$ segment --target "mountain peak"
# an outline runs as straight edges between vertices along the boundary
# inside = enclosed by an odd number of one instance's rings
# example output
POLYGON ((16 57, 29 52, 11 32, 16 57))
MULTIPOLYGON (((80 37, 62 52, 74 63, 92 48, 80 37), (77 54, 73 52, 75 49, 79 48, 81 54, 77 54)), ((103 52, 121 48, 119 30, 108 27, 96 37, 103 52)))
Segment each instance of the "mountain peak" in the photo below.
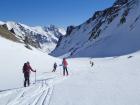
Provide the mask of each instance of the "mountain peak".
POLYGON ((104 10, 95 12, 95 14, 90 18, 82 24, 76 27, 70 26, 72 27, 68 27, 66 36, 62 38, 61 39, 58 44, 56 48, 52 53, 52 55, 57 56, 62 56, 64 55, 72 57, 103 57, 118 56, 131 53, 140 50, 139 44, 140 45, 139 39, 140 39, 139 33, 140 33, 139 29, 140 23, 140 11, 139 13, 140 8, 140 4, 135 1, 139 1, 137 0, 116 0, 112 6, 104 10))
POLYGON ((57 27, 53 25, 52 25, 48 27, 44 26, 45 27, 39 26, 31 27, 27 25, 21 23, 17 23, 12 21, 8 21, 6 22, 0 22, 0 25, 3 25, 18 38, 22 41, 23 41, 23 43, 27 36, 28 38, 29 42, 28 44, 32 46, 37 48, 41 48, 41 50, 49 53, 50 52, 54 49, 60 36, 63 36, 63 32, 59 30, 63 30, 60 28, 60 29, 57 27))
POLYGON ((116 0, 113 5, 124 5, 125 4, 129 1, 131 0, 116 0))

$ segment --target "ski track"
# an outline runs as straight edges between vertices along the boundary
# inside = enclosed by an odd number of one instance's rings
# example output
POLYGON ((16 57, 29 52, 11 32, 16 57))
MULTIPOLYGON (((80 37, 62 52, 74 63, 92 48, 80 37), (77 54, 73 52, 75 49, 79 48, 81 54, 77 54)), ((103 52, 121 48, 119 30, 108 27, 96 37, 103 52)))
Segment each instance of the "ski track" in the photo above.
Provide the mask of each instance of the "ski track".
POLYGON ((61 81, 61 80, 63 81, 64 79, 62 77, 58 76, 57 77, 42 79, 42 82, 41 79, 39 80, 37 80, 36 84, 33 85, 33 84, 29 87, 24 88, 10 89, 6 91, 7 90, 0 92, 0 104, 1 105, 49 105, 51 98, 53 90, 54 85, 58 82, 56 81, 61 81), (8 100, 1 101, 3 99, 7 98, 6 99, 8 100), (45 80, 45 84, 44 82, 45 80))

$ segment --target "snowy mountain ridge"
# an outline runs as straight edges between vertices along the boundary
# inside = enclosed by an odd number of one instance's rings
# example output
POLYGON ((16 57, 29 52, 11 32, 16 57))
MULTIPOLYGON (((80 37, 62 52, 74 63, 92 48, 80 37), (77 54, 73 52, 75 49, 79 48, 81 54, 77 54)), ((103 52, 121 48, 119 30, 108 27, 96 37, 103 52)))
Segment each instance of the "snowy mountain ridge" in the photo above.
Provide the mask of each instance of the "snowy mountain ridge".
POLYGON ((95 14, 85 22, 82 24, 78 26, 68 26, 66 36, 62 37, 58 42, 58 43, 55 49, 51 54, 54 56, 61 56, 65 55, 71 57, 101 57, 118 56, 127 54, 135 52, 140 50, 139 42, 140 38, 139 34, 140 32, 139 28, 140 24, 140 12, 139 14, 140 9, 140 5, 139 0, 116 0, 114 4, 110 7, 104 10, 95 12, 95 14))
POLYGON ((40 26, 32 27, 19 23, 13 22, 14 21, 10 21, 6 22, 0 22, 0 25, 4 27, 14 34, 15 34, 15 35, 22 43, 25 39, 25 37, 28 37, 29 41, 28 41, 29 43, 28 44, 35 47, 40 49, 41 50, 45 52, 49 52, 48 53, 52 51, 55 47, 60 36, 66 35, 65 34, 65 30, 63 28, 59 28, 53 25, 51 25, 48 27, 44 27, 40 26))

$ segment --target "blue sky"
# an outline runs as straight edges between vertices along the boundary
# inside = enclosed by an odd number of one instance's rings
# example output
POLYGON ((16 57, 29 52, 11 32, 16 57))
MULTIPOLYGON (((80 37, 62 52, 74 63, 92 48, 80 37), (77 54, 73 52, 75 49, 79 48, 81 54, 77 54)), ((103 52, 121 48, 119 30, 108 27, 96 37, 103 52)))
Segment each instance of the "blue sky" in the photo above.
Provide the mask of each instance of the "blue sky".
POLYGON ((7 20, 19 22, 26 24, 30 26, 34 26, 39 25, 46 26, 52 24, 66 28, 69 25, 78 25, 82 23, 92 16, 93 15, 95 11, 104 9, 112 5, 115 0, 1 0, 0 3, 0 20, 3 21, 7 21, 7 20))

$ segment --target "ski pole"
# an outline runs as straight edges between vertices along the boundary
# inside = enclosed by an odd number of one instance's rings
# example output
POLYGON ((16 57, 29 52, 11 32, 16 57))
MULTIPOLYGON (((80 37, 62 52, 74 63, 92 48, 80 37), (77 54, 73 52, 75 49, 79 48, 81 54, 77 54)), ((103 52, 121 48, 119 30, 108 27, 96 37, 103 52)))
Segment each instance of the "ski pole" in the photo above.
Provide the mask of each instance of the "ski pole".
POLYGON ((35 85, 36 83, 36 71, 35 73, 35 85))

